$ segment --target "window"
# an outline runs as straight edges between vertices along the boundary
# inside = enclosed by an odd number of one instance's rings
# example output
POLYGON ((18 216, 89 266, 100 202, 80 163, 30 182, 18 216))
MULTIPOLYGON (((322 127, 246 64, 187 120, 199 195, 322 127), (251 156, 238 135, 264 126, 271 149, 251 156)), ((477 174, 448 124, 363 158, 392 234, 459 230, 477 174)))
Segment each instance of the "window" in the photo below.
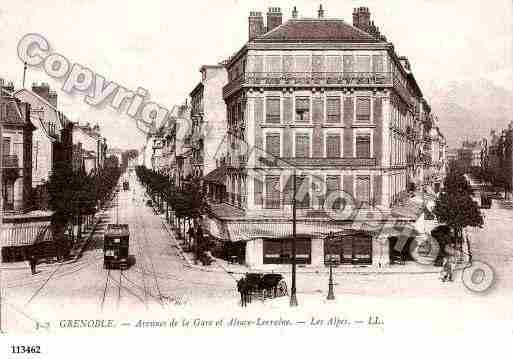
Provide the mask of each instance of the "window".
POLYGON ((308 176, 296 176, 296 208, 310 208, 310 182, 308 176))
POLYGON ((332 123, 340 123, 341 115, 341 105, 340 98, 336 97, 333 98, 328 98, 327 101, 327 122, 332 123))
POLYGON ((356 157, 359 158, 369 158, 371 157, 370 146, 370 135, 366 134, 364 135, 357 135, 356 138, 356 157))
POLYGON ((310 100, 309 98, 299 97, 301 98, 296 98, 296 121, 299 122, 306 122, 310 121, 310 100))
POLYGON ((383 56, 381 55, 373 55, 373 72, 378 73, 380 73, 384 72, 383 60, 383 56))
POLYGON ((329 158, 340 158, 341 154, 340 134, 328 134, 326 138, 326 157, 329 158))
POLYGON ((370 56, 365 55, 363 56, 357 56, 357 66, 358 70, 356 71, 366 73, 370 72, 370 56))
MULTIPOLYGON (((340 190, 340 176, 336 175, 337 176, 327 176, 326 179, 326 198, 327 198, 333 193, 338 193, 340 190)), ((330 200, 330 203, 325 204, 331 207, 331 209, 339 209, 343 206, 341 206, 342 201, 340 197, 338 196, 334 201, 330 200)))
POLYGON ((350 73, 354 72, 354 59, 352 55, 344 55, 343 58, 343 72, 346 73, 350 73))
POLYGON ((266 136, 266 151, 269 156, 279 157, 281 156, 280 149, 281 148, 280 143, 280 134, 278 133, 268 133, 266 136))
MULTIPOLYGON (((281 238, 277 239, 263 239, 263 264, 290 264, 292 259, 292 238, 281 238)), ((296 238, 296 264, 311 264, 311 238, 296 238)))
POLYGON ((308 134, 296 134, 295 139, 296 140, 295 145, 295 157, 303 158, 307 158, 310 157, 310 139, 308 134))
POLYGON ((280 176, 266 176, 265 183, 266 194, 265 199, 265 207, 271 209, 280 209, 280 176))
POLYGON ((266 122, 269 123, 280 123, 280 98, 267 98, 266 107, 266 122))
POLYGON ((357 200, 361 205, 366 207, 370 205, 370 176, 357 176, 356 181, 356 198, 357 200))
POLYGON ((370 97, 359 97, 357 98, 356 111, 356 121, 367 122, 371 121, 370 120, 370 107, 371 101, 370 97))
POLYGON ((3 148, 3 156, 11 155, 10 154, 10 148, 11 138, 9 137, 4 137, 3 140, 3 144, 2 142, 3 148))

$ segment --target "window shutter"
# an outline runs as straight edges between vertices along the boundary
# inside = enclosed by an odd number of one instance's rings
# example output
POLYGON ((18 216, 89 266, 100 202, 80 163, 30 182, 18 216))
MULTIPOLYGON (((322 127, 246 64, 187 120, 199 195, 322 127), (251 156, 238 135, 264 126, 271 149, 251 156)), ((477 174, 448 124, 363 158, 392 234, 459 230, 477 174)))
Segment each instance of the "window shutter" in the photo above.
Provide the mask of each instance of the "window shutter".
POLYGON ((272 133, 274 134, 267 134, 266 139, 266 151, 268 155, 271 155, 275 157, 280 157, 280 134, 276 134, 272 133))
POLYGON ((296 204, 297 208, 310 208, 310 196, 309 192, 310 188, 310 182, 308 176, 296 176, 296 204))
POLYGON ((327 122, 334 123, 339 123, 340 121, 340 113, 341 107, 340 98, 328 98, 327 101, 327 122))
POLYGON ((356 138, 356 157, 359 158, 370 158, 370 136, 368 135, 358 135, 356 138))
MULTIPOLYGON (((335 193, 340 191, 340 183, 341 177, 337 175, 335 176, 327 176, 326 179, 326 198, 330 196, 330 194, 335 192, 335 193)), ((340 199, 338 199, 331 203, 330 204, 332 205, 332 209, 339 209, 341 204, 340 199)))
POLYGON ((360 203, 369 205, 370 201, 370 177, 368 176, 357 176, 356 189, 356 196, 360 203))
POLYGON ((263 183, 261 178, 254 177, 254 197, 255 205, 262 205, 263 203, 263 199, 262 195, 263 189, 263 183))
POLYGON ((327 158, 340 158, 341 151, 340 140, 340 135, 336 134, 331 134, 327 136, 326 145, 327 146, 326 151, 327 158))
POLYGON ((280 208, 280 176, 266 176, 266 208, 280 208))
POLYGON ((271 123, 280 123, 280 99, 278 98, 267 98, 266 107, 266 122, 271 123))
POLYGON ((371 101, 370 97, 360 97, 358 98, 357 99, 357 115, 356 117, 357 121, 370 121, 370 105, 371 101))
POLYGON ((296 135, 296 140, 295 157, 303 158, 307 158, 310 157, 309 151, 310 149, 310 141, 309 136, 304 134, 299 134, 301 135, 296 135))

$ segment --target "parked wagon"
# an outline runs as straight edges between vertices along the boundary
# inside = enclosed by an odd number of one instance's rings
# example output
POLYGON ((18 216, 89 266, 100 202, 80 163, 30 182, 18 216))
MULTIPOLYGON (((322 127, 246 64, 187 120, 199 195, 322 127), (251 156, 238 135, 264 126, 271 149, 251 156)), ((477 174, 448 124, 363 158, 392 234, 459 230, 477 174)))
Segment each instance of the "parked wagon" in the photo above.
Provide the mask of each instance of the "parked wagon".
POLYGON ((271 273, 266 274, 258 273, 246 273, 245 280, 247 293, 250 300, 254 296, 263 300, 267 298, 274 298, 288 295, 287 283, 281 274, 271 273))
POLYGON ((129 265, 129 229, 128 224, 108 224, 104 237, 104 268, 107 269, 115 268, 120 269, 127 269, 129 265))

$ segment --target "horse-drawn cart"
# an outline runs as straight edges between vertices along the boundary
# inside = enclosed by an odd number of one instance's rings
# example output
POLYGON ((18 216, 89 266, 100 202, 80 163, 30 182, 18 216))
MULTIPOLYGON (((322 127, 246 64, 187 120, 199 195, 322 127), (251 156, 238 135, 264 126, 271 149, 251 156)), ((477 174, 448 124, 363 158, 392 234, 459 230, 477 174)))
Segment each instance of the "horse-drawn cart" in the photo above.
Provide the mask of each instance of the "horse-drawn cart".
POLYGON ((243 289, 249 301, 255 296, 264 300, 267 298, 274 298, 288 295, 287 285, 282 275, 273 273, 264 274, 260 273, 246 273, 245 277, 242 278, 243 284, 243 289))

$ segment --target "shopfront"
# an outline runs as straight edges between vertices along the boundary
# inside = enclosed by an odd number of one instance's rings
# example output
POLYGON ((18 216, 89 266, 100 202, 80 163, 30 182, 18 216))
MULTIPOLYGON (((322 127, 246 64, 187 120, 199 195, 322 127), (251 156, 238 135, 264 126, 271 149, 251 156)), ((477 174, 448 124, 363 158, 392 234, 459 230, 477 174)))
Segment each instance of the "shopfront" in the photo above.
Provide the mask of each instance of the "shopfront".
MULTIPOLYGON (((292 237, 286 237, 288 238, 263 239, 263 264, 288 264, 292 263, 292 237)), ((311 264, 312 260, 312 241, 310 237, 301 236, 296 238, 296 264, 311 264)))
POLYGON ((367 232, 356 232, 350 233, 344 233, 334 234, 333 237, 324 237, 324 259, 325 265, 329 263, 330 259, 340 264, 363 265, 368 265, 372 264, 372 236, 367 232))

